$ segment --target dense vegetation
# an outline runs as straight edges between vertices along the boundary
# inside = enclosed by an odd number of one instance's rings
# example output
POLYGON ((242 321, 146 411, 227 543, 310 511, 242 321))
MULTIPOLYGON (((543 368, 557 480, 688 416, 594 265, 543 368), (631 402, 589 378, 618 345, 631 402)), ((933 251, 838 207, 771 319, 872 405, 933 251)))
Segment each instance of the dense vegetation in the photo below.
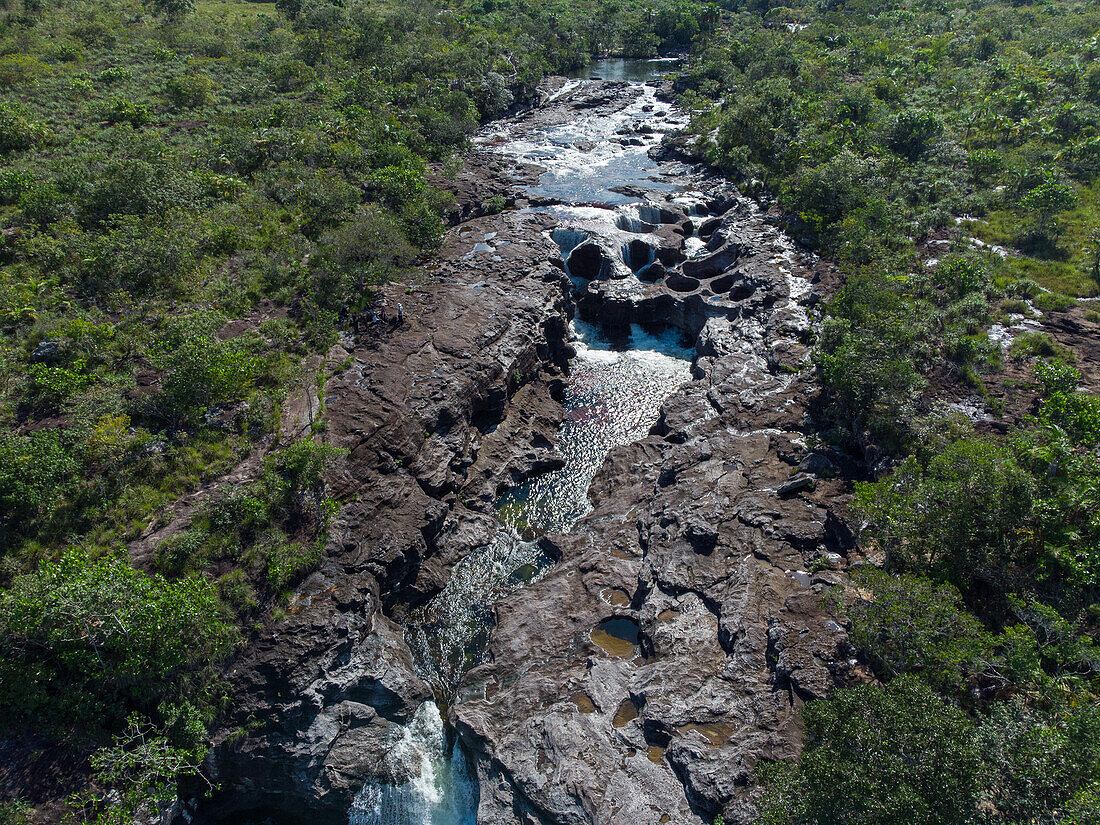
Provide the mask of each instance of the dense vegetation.
POLYGON ((854 823, 1094 823, 1100 816, 1100 399, 1081 391, 1073 354, 1048 334, 1022 333, 1007 351, 987 334, 993 321, 1065 310, 1100 287, 1100 8, 1085 2, 823 2, 814 4, 737 1, 718 34, 698 40, 681 86, 694 116, 692 150, 779 207, 794 235, 839 261, 846 283, 827 307, 815 364, 830 403, 822 439, 863 456, 878 480, 857 484, 854 508, 862 550, 875 564, 857 575, 858 592, 839 599, 856 653, 880 683, 847 688, 805 707, 807 746, 799 762, 764 766, 759 821, 768 825, 854 823), (1007 434, 978 433, 967 418, 935 403, 937 395, 957 389, 985 395, 990 384, 1008 381, 1038 398, 1030 415, 1010 421, 1007 434))
POLYGON ((70 804, 78 819, 123 822, 139 807, 172 798, 178 776, 198 774, 208 727, 230 702, 218 667, 251 633, 276 620, 294 585, 320 560, 333 507, 322 481, 334 451, 283 426, 284 411, 340 366, 318 358, 373 300, 372 287, 407 273, 440 242, 449 203, 425 178, 430 166, 446 171, 479 124, 527 98, 544 72, 574 68, 599 51, 643 56, 671 46, 693 49, 680 83, 696 154, 779 208, 795 236, 841 262, 846 283, 827 308, 815 366, 832 405, 822 438, 867 460, 877 477, 856 489, 862 548, 879 563, 846 609, 857 654, 882 684, 848 688, 805 708, 808 744, 801 761, 763 769, 762 823, 1090 823, 1100 820, 1100 401, 1080 391, 1071 353, 1045 334, 1020 335, 1007 353, 986 334, 994 320, 1065 309, 1100 288, 1100 9, 1082 0, 1030 4, 990 0, 723 1, 665 0, 644 6, 608 0, 414 0, 279 0, 278 4, 185 0, 0 0, 0 693, 6 736, 62 743, 91 758, 92 784, 70 804), (1010 367, 1033 372, 1034 414, 995 437, 932 403, 945 382, 982 394, 1010 367), (174 502, 253 457, 255 470, 142 558, 135 542, 170 519, 174 502))
POLYGON ((121 822, 147 801, 172 798, 177 774, 194 772, 204 753, 206 728, 230 702, 218 666, 250 634, 277 619, 293 587, 321 556, 334 503, 326 498, 322 475, 334 452, 283 424, 284 410, 314 393, 335 365, 317 361, 373 299, 372 287, 409 271, 440 242, 449 201, 424 179, 430 163, 445 171, 479 124, 529 96, 544 73, 576 66, 602 50, 654 55, 659 46, 686 45, 705 25, 698 3, 670 0, 643 10, 608 0, 386 3, 363 0, 282 0, 278 2, 6 0, 0 3, 0 543, 0 694, 6 736, 67 743, 76 757, 92 752, 93 784, 71 804, 79 818, 121 822), (188 525, 142 557, 134 542, 172 519, 174 502, 251 458, 253 471, 202 506, 188 525))
POLYGON ((685 101, 694 111, 694 152, 754 190, 774 194, 796 236, 842 262, 849 284, 833 304, 821 349, 823 377, 835 393, 844 425, 856 423, 854 438, 870 437, 895 449, 909 436, 914 412, 931 370, 945 360, 980 388, 980 372, 997 365, 1000 354, 979 331, 993 319, 1015 313, 1065 308, 1074 296, 1095 296, 1100 290, 1100 18, 1094 4, 1069 0, 1032 5, 1001 2, 912 3, 867 1, 780 6, 768 0, 747 0, 716 36, 700 39, 682 85, 685 101), (975 240, 963 248, 976 263, 921 273, 921 244, 950 237, 957 224, 975 240))

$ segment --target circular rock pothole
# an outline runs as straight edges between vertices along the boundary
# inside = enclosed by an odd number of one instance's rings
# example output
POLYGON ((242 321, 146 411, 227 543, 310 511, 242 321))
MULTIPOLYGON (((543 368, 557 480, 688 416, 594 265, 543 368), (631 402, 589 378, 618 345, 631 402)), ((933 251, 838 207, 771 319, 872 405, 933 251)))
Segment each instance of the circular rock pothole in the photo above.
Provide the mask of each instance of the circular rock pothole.
POLYGON ((677 292, 686 293, 695 291, 700 285, 700 281, 694 278, 688 277, 678 273, 673 273, 667 277, 665 282, 669 288, 677 292))
POLYGON ((611 262, 603 248, 595 243, 588 241, 579 245, 572 250, 567 259, 567 267, 571 275, 589 280, 605 278, 611 273, 611 262))
POLYGON ((590 632, 591 641, 614 658, 633 659, 637 654, 637 648, 640 632, 639 624, 634 620, 624 617, 614 617, 602 621, 590 632))
POLYGON ((730 290, 733 284, 733 276, 729 273, 718 277, 709 282, 708 286, 716 295, 724 293, 730 290))

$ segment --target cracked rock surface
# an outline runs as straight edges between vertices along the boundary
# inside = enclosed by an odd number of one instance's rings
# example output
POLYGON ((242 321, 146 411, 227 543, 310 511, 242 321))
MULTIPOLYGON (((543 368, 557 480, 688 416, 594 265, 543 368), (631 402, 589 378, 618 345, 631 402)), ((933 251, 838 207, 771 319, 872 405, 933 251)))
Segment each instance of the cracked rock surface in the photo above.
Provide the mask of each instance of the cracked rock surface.
MULTIPOLYGON (((590 512, 565 534, 541 537, 554 566, 536 582, 495 602, 486 659, 466 674, 449 706, 449 718, 480 779, 479 823, 522 823, 698 823, 720 814, 732 825, 751 818, 756 762, 796 755, 801 745, 797 708, 846 677, 848 639, 823 599, 826 589, 846 584, 845 557, 852 543, 840 515, 847 496, 839 461, 809 448, 815 398, 805 343, 826 264, 801 253, 734 189, 672 161, 606 195, 614 202, 564 203, 529 160, 499 149, 510 138, 590 117, 609 118, 615 143, 659 158, 660 133, 676 124, 667 106, 657 129, 633 115, 654 110, 652 89, 620 83, 564 83, 559 79, 544 88, 542 105, 495 128, 454 182, 458 202, 444 250, 413 285, 386 287, 387 320, 367 319, 328 356, 344 366, 325 386, 327 441, 349 451, 329 479, 330 494, 342 502, 325 560, 296 593, 285 620, 261 632, 226 675, 239 700, 210 760, 221 791, 189 808, 196 821, 346 822, 348 806, 365 781, 402 781, 386 758, 413 713, 432 693, 416 668, 402 625, 447 585, 457 564, 492 541, 496 497, 529 477, 561 466, 556 446, 569 360, 568 322, 575 315, 618 331, 635 324, 676 327, 696 346, 691 380, 668 398, 647 437, 611 451, 589 488, 590 512), (518 208, 483 215, 487 190, 518 208)), ((600 152, 599 142, 577 140, 570 152, 600 152)))

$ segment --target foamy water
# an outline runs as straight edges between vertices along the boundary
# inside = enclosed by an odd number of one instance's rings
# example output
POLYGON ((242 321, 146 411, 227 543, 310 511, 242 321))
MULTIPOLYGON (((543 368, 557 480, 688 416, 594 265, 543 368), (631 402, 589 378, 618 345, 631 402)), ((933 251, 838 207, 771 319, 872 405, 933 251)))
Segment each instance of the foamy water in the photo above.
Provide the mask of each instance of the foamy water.
POLYGON ((490 544, 467 557, 455 568, 445 589, 414 614, 405 631, 421 673, 442 696, 451 697, 465 671, 482 661, 491 626, 492 604, 512 590, 536 580, 552 563, 533 536, 566 532, 591 509, 586 492, 610 449, 642 439, 656 420, 663 400, 689 379, 693 349, 684 346, 676 329, 654 334, 632 325, 628 349, 613 345, 596 326, 575 320, 570 329, 577 354, 571 361, 564 402, 566 417, 559 434, 559 447, 565 466, 507 492, 497 504, 502 527, 490 544))
POLYGON ((450 743, 438 708, 434 702, 425 702, 416 712, 400 739, 386 756, 387 772, 396 777, 408 776, 405 781, 395 784, 378 781, 369 783, 360 791, 349 814, 349 825, 475 825, 480 788, 456 742, 450 743))
MULTIPOLYGON (((612 113, 582 113, 568 122, 532 129, 525 123, 506 123, 488 130, 479 137, 478 142, 493 145, 495 149, 520 161, 540 165, 546 169, 536 186, 529 188, 530 194, 571 203, 590 203, 625 204, 638 199, 634 196, 611 190, 631 186, 660 191, 672 191, 677 188, 674 182, 658 176, 659 164, 648 156, 649 151, 660 144, 663 134, 687 125, 687 117, 667 103, 657 100, 655 87, 637 84, 637 96, 630 104, 612 113)), ((573 92, 578 86, 568 86, 557 93, 563 97, 573 92)))

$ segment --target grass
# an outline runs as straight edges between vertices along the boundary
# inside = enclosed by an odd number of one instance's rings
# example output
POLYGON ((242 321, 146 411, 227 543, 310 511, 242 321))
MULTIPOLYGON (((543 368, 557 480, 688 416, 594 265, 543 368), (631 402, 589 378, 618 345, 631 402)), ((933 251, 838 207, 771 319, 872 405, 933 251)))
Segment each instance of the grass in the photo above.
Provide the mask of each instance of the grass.
MULTIPOLYGON (((1075 297, 1092 297, 1100 295, 1100 284, 1091 276, 1096 258, 1096 245, 1093 239, 1100 228, 1100 181, 1095 181, 1091 186, 1079 188, 1077 206, 1055 217, 1059 233, 1057 245, 1062 259, 1042 258, 1021 254, 1010 255, 1004 265, 1018 277, 1032 279, 1048 290, 1075 297)), ((982 241, 1015 250, 1019 240, 1019 215, 1007 209, 1000 209, 989 212, 984 221, 972 221, 963 225, 982 241)))

